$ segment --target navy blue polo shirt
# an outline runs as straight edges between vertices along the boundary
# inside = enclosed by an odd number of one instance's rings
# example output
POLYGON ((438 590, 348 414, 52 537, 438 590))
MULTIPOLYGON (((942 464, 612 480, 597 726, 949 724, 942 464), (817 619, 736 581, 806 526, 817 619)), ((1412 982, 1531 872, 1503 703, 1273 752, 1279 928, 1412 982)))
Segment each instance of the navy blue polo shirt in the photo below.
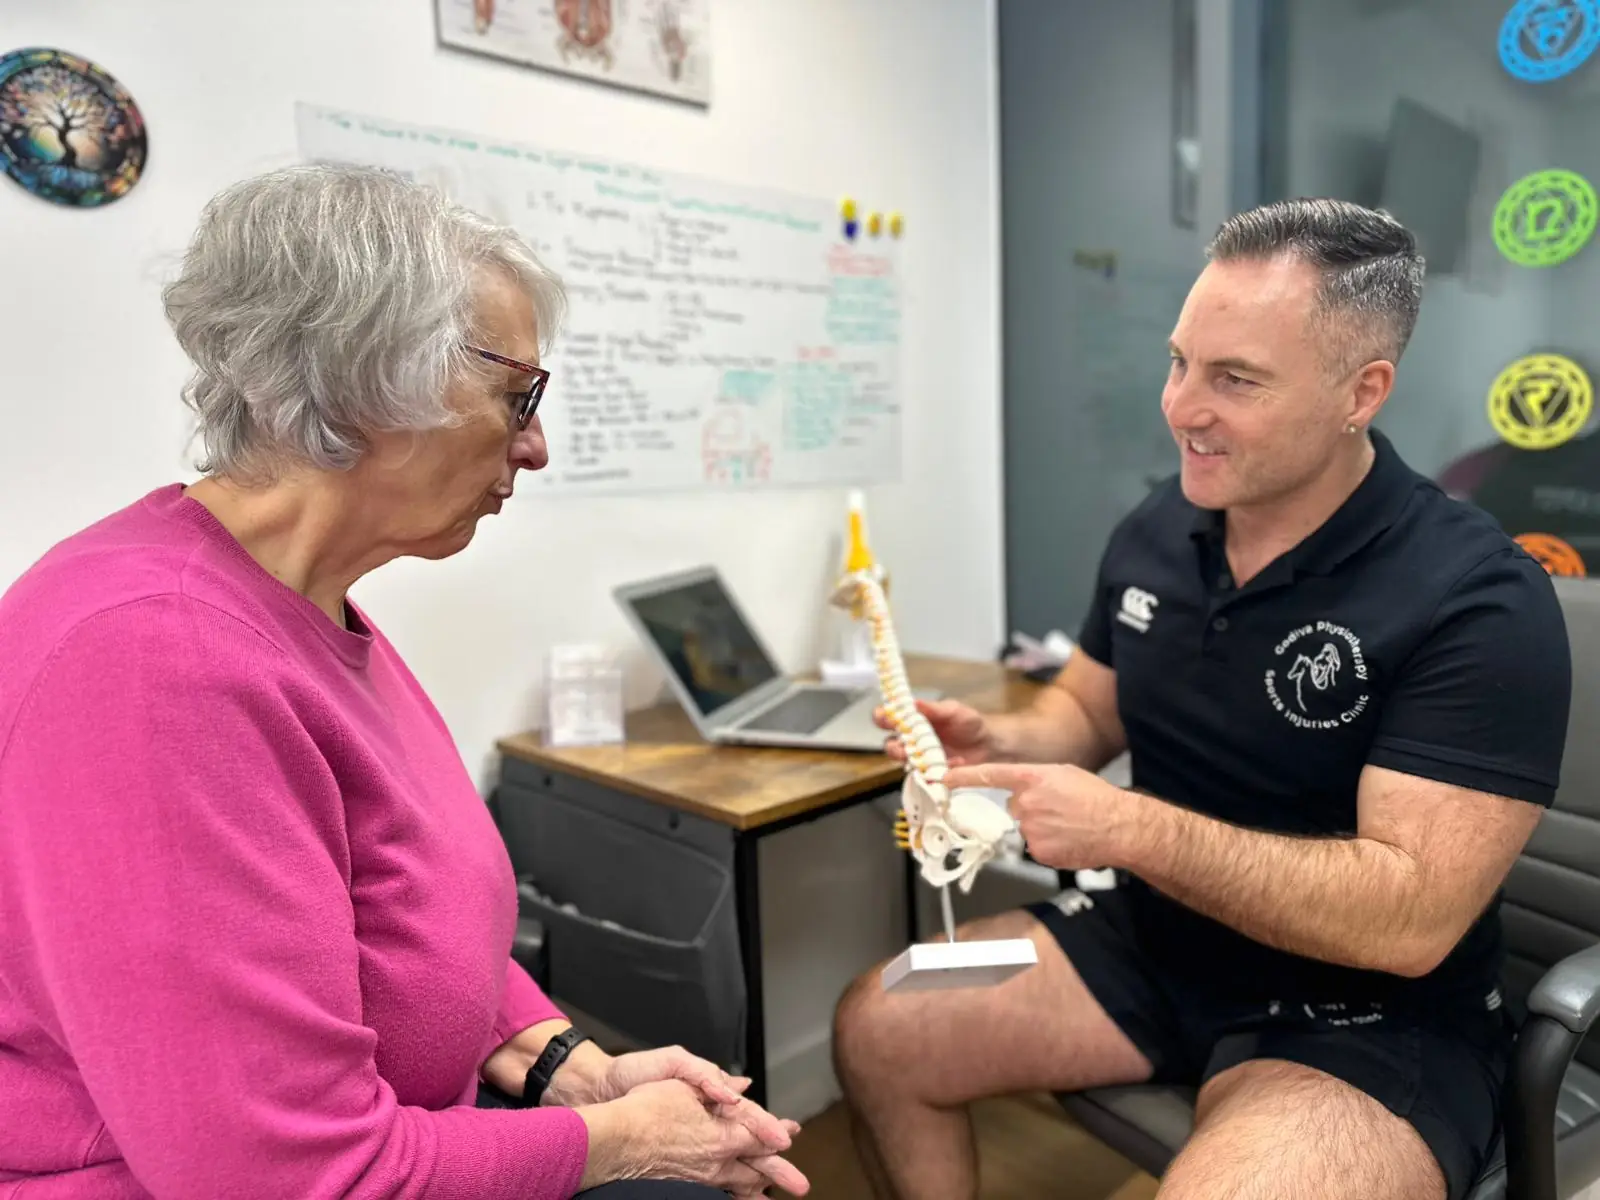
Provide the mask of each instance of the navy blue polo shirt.
MULTIPOLYGON (((1557 786, 1570 702, 1570 660, 1563 615, 1547 572, 1481 510, 1453 499, 1406 465, 1383 435, 1373 430, 1376 460, 1361 484, 1323 526, 1239 587, 1224 555, 1222 514, 1197 508, 1184 498, 1177 478, 1165 482, 1115 528, 1104 553, 1090 611, 1080 633, 1081 650, 1115 670, 1118 708, 1130 747, 1133 787, 1239 826, 1297 835, 1341 837, 1356 833, 1358 780, 1367 764, 1548 806, 1557 786)), ((1156 956, 1230 992, 1275 999, 1384 998, 1493 1004, 1502 954, 1497 899, 1442 965, 1420 981, 1342 967, 1268 948, 1134 880, 1128 884, 1142 941, 1156 956)))

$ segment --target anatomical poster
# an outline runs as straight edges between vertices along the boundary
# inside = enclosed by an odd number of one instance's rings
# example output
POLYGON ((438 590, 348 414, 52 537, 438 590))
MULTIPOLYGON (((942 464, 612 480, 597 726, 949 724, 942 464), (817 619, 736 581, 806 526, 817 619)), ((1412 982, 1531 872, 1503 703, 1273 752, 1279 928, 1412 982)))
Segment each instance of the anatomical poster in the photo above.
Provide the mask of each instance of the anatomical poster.
POLYGON ((704 105, 710 102, 709 0, 434 0, 440 41, 443 45, 704 105))

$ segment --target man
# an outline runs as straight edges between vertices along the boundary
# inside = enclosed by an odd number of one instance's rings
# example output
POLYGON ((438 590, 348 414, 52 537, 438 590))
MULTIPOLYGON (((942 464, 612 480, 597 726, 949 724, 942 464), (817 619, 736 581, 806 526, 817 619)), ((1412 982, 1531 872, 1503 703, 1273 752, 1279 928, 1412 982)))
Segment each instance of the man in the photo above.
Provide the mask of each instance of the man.
POLYGON ((882 1189, 904 1200, 974 1198, 977 1165, 965 1103, 985 1095, 1153 1080, 1200 1084, 1196 1131, 1163 1180, 1162 1200, 1316 1196, 1324 1200, 1457 1200, 1486 1161, 1511 1039, 1498 988, 1497 888, 1555 792, 1567 723, 1571 671, 1562 616, 1547 574, 1480 511, 1454 501, 1407 467, 1373 425, 1417 316, 1424 267, 1409 233, 1386 215, 1332 200, 1280 203, 1234 217, 1221 228, 1171 336, 1171 371, 1161 399, 1182 469, 1118 525, 1106 548, 1077 653, 1027 713, 989 718, 951 701, 924 707, 950 754, 950 785, 1006 788, 1034 857, 1061 870, 1113 866, 1120 885, 968 924, 961 940, 1027 936, 1038 945, 1040 964, 998 987, 887 996, 873 971, 850 987, 836 1014, 836 1066, 882 1189), (1134 788, 1123 791, 1093 773, 1128 748, 1134 788))

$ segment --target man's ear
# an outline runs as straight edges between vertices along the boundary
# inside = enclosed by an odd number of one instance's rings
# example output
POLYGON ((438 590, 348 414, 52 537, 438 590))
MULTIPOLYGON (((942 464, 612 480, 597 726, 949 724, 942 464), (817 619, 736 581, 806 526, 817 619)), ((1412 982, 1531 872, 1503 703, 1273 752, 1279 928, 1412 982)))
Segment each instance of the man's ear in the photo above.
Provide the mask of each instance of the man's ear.
POLYGON ((1347 417, 1348 421, 1364 429, 1370 426, 1391 394, 1395 376, 1395 365, 1388 360, 1380 359, 1366 363, 1356 373, 1352 383, 1351 408, 1347 417))

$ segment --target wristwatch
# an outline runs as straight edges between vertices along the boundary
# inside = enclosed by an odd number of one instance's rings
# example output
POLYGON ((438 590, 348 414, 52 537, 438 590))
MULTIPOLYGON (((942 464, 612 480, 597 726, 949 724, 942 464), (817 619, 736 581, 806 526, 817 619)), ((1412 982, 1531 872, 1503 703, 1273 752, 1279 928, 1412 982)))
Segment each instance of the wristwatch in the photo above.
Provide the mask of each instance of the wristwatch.
POLYGON ((522 1102, 525 1107, 536 1107, 555 1074, 575 1047, 592 1038, 575 1027, 570 1027, 552 1037, 525 1077, 522 1102))

